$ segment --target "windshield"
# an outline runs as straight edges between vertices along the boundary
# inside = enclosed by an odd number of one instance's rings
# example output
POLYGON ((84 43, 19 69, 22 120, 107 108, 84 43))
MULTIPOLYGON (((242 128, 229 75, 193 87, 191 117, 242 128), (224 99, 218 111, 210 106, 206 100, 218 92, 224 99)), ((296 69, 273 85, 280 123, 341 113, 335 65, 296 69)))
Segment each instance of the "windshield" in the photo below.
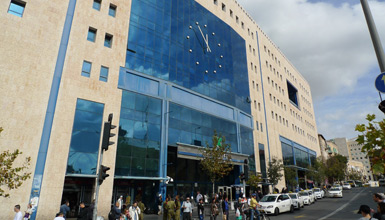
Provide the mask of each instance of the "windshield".
POLYGON ((339 184, 335 184, 334 187, 339 187, 340 185, 339 184))
POLYGON ((313 192, 311 191, 307 192, 310 194, 308 195, 312 195, 313 192))
POLYGON ((309 196, 308 193, 304 192, 300 192, 299 195, 304 196, 309 196))
POLYGON ((295 194, 289 194, 289 196, 293 199, 297 199, 297 195, 295 194))
POLYGON ((340 189, 336 188, 332 188, 328 191, 340 191, 340 189))
POLYGON ((318 189, 314 189, 315 192, 320 192, 320 189, 316 188, 318 189))
POLYGON ((278 196, 265 196, 259 201, 262 202, 275 202, 277 197, 278 196))

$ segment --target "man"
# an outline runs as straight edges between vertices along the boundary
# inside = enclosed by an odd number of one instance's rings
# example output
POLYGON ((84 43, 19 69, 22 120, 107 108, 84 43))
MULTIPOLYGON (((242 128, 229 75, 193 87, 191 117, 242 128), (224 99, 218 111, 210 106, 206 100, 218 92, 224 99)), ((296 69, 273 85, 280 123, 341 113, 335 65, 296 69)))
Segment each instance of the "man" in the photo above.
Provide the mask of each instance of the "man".
POLYGON ((201 191, 197 191, 197 195, 196 200, 197 204, 199 204, 200 199, 204 198, 203 197, 201 193, 199 192, 201 191))
POLYGON ((384 198, 385 199, 383 194, 381 193, 374 193, 373 195, 373 199, 376 203, 380 203, 380 202, 384 203, 385 202, 384 198))
POLYGON ((157 202, 158 206, 158 214, 159 216, 162 212, 162 207, 163 199, 161 194, 159 194, 158 203, 157 202))
POLYGON ((254 214, 255 214, 259 215, 257 216, 257 220, 261 220, 260 219, 259 213, 260 214, 257 208, 257 206, 259 207, 260 205, 258 203, 256 199, 256 194, 252 194, 252 197, 250 201, 251 213, 251 219, 254 219, 254 214))
POLYGON ((63 218, 66 218, 67 213, 71 212, 70 211, 69 205, 70 205, 68 200, 66 200, 64 204, 61 205, 60 209, 60 213, 63 213, 63 218))
POLYGON ((146 209, 144 204, 141 200, 141 198, 139 198, 137 203, 137 207, 138 206, 140 210, 139 215, 139 220, 143 220, 144 218, 144 210, 146 209))
POLYGON ((376 219, 371 217, 370 213, 371 211, 369 206, 365 205, 361 205, 357 214, 361 214, 363 216, 358 220, 378 220, 376 219))
POLYGON ((80 208, 79 213, 77 219, 78 220, 87 220, 87 215, 88 213, 86 207, 85 209, 85 205, 84 202, 81 202, 79 206, 80 208))
POLYGON ((138 207, 138 203, 136 202, 134 202, 132 206, 129 209, 130 217, 131 215, 132 220, 139 220, 139 216, 141 212, 140 208, 138 207))
POLYGON ((122 211, 123 205, 123 196, 121 195, 117 201, 117 203, 119 203, 118 209, 119 207, 120 211, 122 211))
POLYGON ((93 213, 95 202, 95 201, 94 199, 88 208, 88 220, 92 220, 93 218, 93 213))
POLYGON ((172 197, 168 196, 169 197, 169 201, 168 201, 166 206, 167 214, 167 220, 174 219, 175 219, 175 214, 176 206, 175 201, 171 200, 171 198, 172 197))
POLYGON ((64 216, 64 214, 60 212, 58 213, 57 213, 55 218, 53 219, 56 220, 65 220, 63 216, 64 216))
POLYGON ((22 220, 23 216, 21 211, 20 210, 20 205, 15 205, 14 208, 14 212, 16 213, 14 217, 14 220, 22 220))
POLYGON ((192 214, 192 206, 190 202, 190 198, 188 197, 187 196, 186 201, 184 201, 182 206, 183 212, 183 220, 191 220, 192 214))
POLYGON ((224 219, 229 220, 229 208, 228 197, 225 197, 222 203, 222 208, 224 219))
POLYGON ((204 207, 203 200, 202 197, 199 201, 198 206, 198 212, 199 220, 203 220, 204 218, 204 207))

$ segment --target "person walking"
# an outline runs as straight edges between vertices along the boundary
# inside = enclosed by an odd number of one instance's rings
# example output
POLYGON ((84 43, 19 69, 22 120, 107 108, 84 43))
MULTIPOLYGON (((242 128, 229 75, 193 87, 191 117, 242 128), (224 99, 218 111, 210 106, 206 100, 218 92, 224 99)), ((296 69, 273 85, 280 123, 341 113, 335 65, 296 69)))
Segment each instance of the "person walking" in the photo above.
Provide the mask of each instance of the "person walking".
POLYGON ((258 207, 260 206, 257 201, 256 198, 256 194, 252 194, 252 197, 250 201, 250 205, 251 209, 250 208, 251 215, 250 215, 252 220, 253 218, 254 220, 254 214, 257 214, 257 220, 260 220, 260 216, 259 216, 260 214, 257 208, 258 205, 258 207))
POLYGON ((201 191, 197 191, 197 195, 196 200, 197 204, 199 204, 200 199, 204 198, 203 197, 201 193, 199 192, 201 191))
POLYGON ((117 203, 119 203, 118 209, 119 208, 121 212, 123 208, 123 196, 121 195, 117 201, 117 203))
POLYGON ((167 220, 168 216, 168 212, 167 207, 168 209, 168 203, 170 199, 170 198, 168 195, 163 203, 163 220, 167 220))
POLYGON ((377 203, 377 212, 373 214, 373 217, 378 219, 381 220, 385 220, 385 203, 381 202, 379 203, 377 203))
POLYGON ((192 214, 192 205, 190 201, 190 199, 188 196, 185 201, 184 201, 182 205, 183 213, 183 220, 191 220, 192 214))
POLYGON ((370 214, 371 210, 369 206, 365 205, 361 205, 358 212, 357 213, 357 214, 361 214, 362 216, 362 217, 358 219, 361 220, 377 220, 379 219, 373 218, 372 218, 370 214))
POLYGON ((129 212, 132 220, 139 220, 139 216, 141 212, 140 208, 138 207, 138 203, 136 202, 134 202, 132 206, 129 208, 129 212))
POLYGON ((64 218, 64 214, 60 212, 58 213, 57 213, 55 218, 53 219, 56 220, 66 220, 64 218))
POLYGON ((20 205, 15 205, 14 207, 15 217, 14 215, 14 220, 23 220, 23 216, 21 211, 20 210, 20 205))
POLYGON ((32 205, 29 203, 27 206, 27 210, 25 212, 23 219, 26 220, 30 219, 30 217, 32 213, 32 205))
POLYGON ((173 219, 178 220, 180 220, 181 210, 181 205, 179 197, 179 195, 176 195, 175 200, 175 218, 173 219))
POLYGON ((202 197, 199 201, 198 206, 198 215, 200 220, 203 220, 204 218, 204 208, 203 199, 202 197))
POLYGON ((224 220, 229 220, 229 208, 228 197, 225 197, 222 203, 223 219, 224 220))
POLYGON ((146 208, 144 204, 141 199, 142 198, 139 198, 137 204, 138 208, 139 206, 140 211, 139 216, 139 220, 143 220, 144 218, 144 211, 146 208))
POLYGON ((81 202, 79 206, 80 207, 79 212, 77 218, 77 220, 87 220, 88 215, 88 211, 86 207, 85 206, 84 202, 81 202))
POLYGON ((60 206, 60 213, 63 213, 63 218, 66 218, 67 217, 67 213, 71 212, 70 211, 69 205, 70 205, 68 200, 66 200, 65 203, 60 206))
POLYGON ((121 213, 121 209, 118 207, 120 207, 120 203, 118 201, 114 204, 116 205, 112 208, 112 213, 114 217, 115 220, 118 219, 120 219, 121 213))
POLYGON ((219 214, 219 205, 217 201, 217 198, 213 198, 211 206, 211 215, 213 219, 213 220, 217 220, 216 219, 219 214))
POLYGON ((168 198, 169 196, 169 200, 166 207, 167 207, 167 220, 175 219, 175 214, 176 206, 175 201, 171 200, 171 198, 169 195, 168 198))

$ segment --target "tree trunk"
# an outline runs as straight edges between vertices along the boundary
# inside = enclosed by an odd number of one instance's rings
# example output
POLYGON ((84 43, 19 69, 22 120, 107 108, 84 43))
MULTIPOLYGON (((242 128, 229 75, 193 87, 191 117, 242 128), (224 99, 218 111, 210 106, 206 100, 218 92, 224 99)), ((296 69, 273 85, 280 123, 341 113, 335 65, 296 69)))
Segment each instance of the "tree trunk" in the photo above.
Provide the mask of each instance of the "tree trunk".
POLYGON ((215 196, 215 181, 212 181, 213 188, 212 195, 213 195, 212 198, 216 197, 215 196))

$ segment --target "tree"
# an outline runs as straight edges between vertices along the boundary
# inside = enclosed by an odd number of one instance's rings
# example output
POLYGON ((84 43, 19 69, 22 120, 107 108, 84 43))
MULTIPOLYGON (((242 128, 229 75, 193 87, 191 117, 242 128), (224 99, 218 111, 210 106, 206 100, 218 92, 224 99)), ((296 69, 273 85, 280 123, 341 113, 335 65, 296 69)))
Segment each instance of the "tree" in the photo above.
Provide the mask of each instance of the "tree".
POLYGON ((361 133, 356 140, 359 145, 363 144, 361 151, 366 152, 372 163, 372 170, 374 174, 381 175, 385 172, 385 118, 381 121, 375 121, 376 117, 374 114, 369 114, 365 117, 368 122, 368 125, 362 124, 356 124, 355 130, 361 133))
MULTIPOLYGON (((0 153, 0 196, 5 197, 10 197, 10 194, 5 191, 4 187, 8 188, 8 190, 16 189, 21 186, 24 181, 30 178, 31 173, 25 172, 25 170, 29 168, 31 157, 26 157, 24 162, 21 166, 13 168, 13 163, 22 152, 17 149, 11 153, 9 150, 0 153)), ((3 130, 0 126, 0 134, 3 130)))
POLYGON ((362 173, 361 173, 357 171, 352 169, 353 170, 350 170, 346 172, 346 176, 348 180, 362 180, 363 178, 363 177, 362 173))
POLYGON ((295 189, 298 184, 297 177, 297 169, 292 167, 284 167, 285 180, 286 180, 289 190, 291 190, 295 189))
POLYGON ((245 182, 249 185, 255 188, 257 188, 259 184, 263 181, 261 175, 256 175, 252 174, 248 177, 250 178, 245 182))
POLYGON ((326 178, 326 173, 325 169, 326 169, 322 156, 321 156, 316 159, 317 160, 312 161, 312 165, 308 167, 307 175, 311 176, 311 177, 315 183, 324 183, 327 177, 326 178))
POLYGON ((206 173, 209 177, 213 185, 213 194, 215 190, 215 181, 219 180, 230 173, 233 169, 233 165, 231 161, 231 150, 230 145, 225 143, 225 138, 221 135, 218 136, 215 130, 212 140, 212 146, 206 141, 206 147, 202 148, 201 151, 203 158, 200 162, 201 167, 206 173))
POLYGON ((268 178, 271 184, 272 182, 273 186, 273 190, 275 187, 282 178, 283 176, 283 172, 284 166, 282 160, 280 160, 276 158, 272 158, 272 159, 269 163, 269 165, 267 173, 268 178))
POLYGON ((325 166, 325 172, 327 176, 331 183, 337 180, 337 181, 345 179, 345 172, 347 168, 347 163, 348 161, 347 157, 338 154, 334 156, 327 159, 325 166))

